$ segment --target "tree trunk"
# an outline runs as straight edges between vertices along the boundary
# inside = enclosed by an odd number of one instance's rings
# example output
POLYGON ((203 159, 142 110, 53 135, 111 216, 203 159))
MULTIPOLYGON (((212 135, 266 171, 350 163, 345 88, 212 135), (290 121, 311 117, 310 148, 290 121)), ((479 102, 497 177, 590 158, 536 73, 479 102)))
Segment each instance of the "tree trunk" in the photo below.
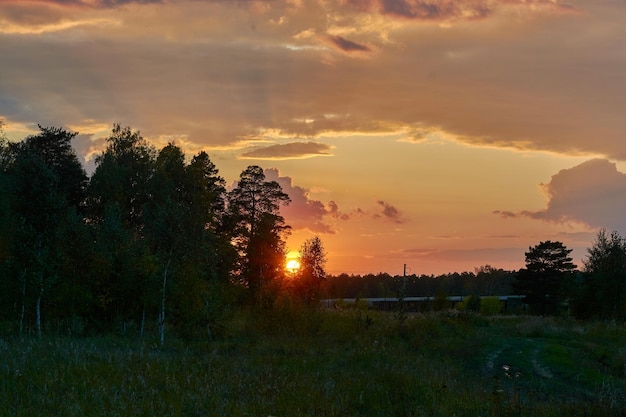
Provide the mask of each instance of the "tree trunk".
POLYGON ((22 301, 20 314, 19 325, 19 332, 20 338, 23 334, 23 326, 25 314, 26 294, 26 269, 22 274, 22 301))
POLYGON ((166 291, 167 275, 168 271, 171 261, 171 250, 170 255, 168 259, 167 263, 164 269, 163 276, 162 294, 161 311, 159 317, 159 327, 160 343, 162 347, 164 345, 165 327, 165 311, 166 291))
POLYGON ((43 286, 40 286, 40 290, 36 301, 36 323, 37 333, 40 338, 42 333, 41 324, 41 304, 43 292, 43 286))
POLYGON ((144 304, 142 312, 142 318, 140 330, 140 338, 142 338, 142 340, 144 335, 145 319, 145 304, 144 304))

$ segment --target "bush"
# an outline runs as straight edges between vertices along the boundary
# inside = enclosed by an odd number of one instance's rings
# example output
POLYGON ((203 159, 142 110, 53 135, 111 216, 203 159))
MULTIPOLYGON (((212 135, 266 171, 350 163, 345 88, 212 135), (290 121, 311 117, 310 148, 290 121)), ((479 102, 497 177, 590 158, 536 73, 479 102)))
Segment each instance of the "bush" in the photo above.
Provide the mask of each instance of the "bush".
POLYGON ((479 296, 472 295, 464 297, 463 301, 457 304, 456 309, 462 311, 480 312, 481 301, 481 299, 479 296))
POLYGON ((503 303, 499 299, 499 298, 495 296, 485 297, 480 300, 480 313, 484 315, 495 315, 501 313, 503 309, 503 303))

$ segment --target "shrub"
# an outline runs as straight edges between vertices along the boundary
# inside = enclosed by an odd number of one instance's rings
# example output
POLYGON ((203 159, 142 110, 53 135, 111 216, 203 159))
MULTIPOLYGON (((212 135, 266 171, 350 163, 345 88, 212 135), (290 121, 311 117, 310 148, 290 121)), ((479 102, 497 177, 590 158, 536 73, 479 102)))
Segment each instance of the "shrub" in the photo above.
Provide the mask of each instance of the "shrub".
POLYGON ((493 315, 501 313, 503 309, 503 303, 499 299, 499 298, 495 296, 485 297, 480 300, 480 313, 484 315, 493 315))
POLYGON ((464 297, 462 302, 458 303, 456 307, 458 310, 463 311, 480 312, 481 300, 480 296, 471 295, 464 297))

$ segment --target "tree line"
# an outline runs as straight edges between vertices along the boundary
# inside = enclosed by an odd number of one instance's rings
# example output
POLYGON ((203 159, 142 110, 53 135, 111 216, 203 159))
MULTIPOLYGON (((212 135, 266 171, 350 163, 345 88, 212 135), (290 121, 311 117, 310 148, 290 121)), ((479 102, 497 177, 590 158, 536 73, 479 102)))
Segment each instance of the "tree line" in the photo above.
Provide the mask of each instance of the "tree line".
POLYGON ((525 254, 525 267, 515 271, 509 271, 487 265, 476 268, 474 272, 452 273, 437 275, 419 275, 395 276, 385 273, 361 275, 342 274, 330 277, 322 285, 323 296, 330 299, 353 298, 373 298, 398 297, 403 289, 407 297, 428 297, 467 296, 476 299, 487 296, 522 295, 529 312, 542 315, 554 315, 567 314, 582 319, 592 319, 626 321, 626 239, 615 231, 609 233, 604 229, 600 229, 588 252, 581 271, 577 269, 570 255, 572 251, 561 242, 548 240, 531 247, 525 254))
POLYGON ((514 272, 486 266, 473 271, 435 276, 392 277, 387 274, 325 277, 326 253, 318 236, 307 241, 302 248, 301 268, 293 279, 285 280, 285 239, 291 229, 280 214, 280 207, 289 203, 289 197, 275 181, 267 181, 262 168, 253 164, 245 169, 231 191, 206 152, 201 151, 187 161, 181 148, 171 143, 158 150, 131 128, 114 125, 103 152, 96 157, 96 169, 89 178, 70 144, 77 134, 61 128, 39 127, 40 132, 14 144, 0 135, 0 322, 5 331, 40 334, 44 329, 74 333, 99 332, 115 330, 156 331, 162 343, 168 328, 183 336, 220 332, 228 314, 243 304, 269 309, 282 293, 313 307, 322 298, 377 297, 396 296, 401 281, 407 296, 523 294, 531 310, 539 314, 561 314, 564 309, 580 318, 626 320, 626 240, 616 232, 599 231, 581 271, 577 271, 567 249, 561 242, 544 241, 526 251, 526 267, 514 272))
MULTIPOLYGON (((0 139, 0 261, 0 320, 20 333, 41 333, 44 328, 78 333, 132 328, 143 334, 146 328, 156 328, 162 343, 168 327, 183 335, 207 332, 209 336, 219 330, 224 314, 241 304, 269 305, 283 289, 285 242, 289 229, 280 213, 280 206, 289 203, 289 198, 275 181, 267 181, 261 167, 252 164, 243 171, 235 187, 228 192, 224 180, 206 152, 200 151, 187 162, 181 148, 171 143, 158 150, 135 131, 115 124, 103 152, 97 156, 95 172, 88 177, 70 143, 77 133, 58 128, 39 127, 39 133, 15 143, 0 139)), ((293 293, 310 300, 324 274, 325 251, 317 238, 307 241, 300 275, 308 288, 289 288, 293 293)))

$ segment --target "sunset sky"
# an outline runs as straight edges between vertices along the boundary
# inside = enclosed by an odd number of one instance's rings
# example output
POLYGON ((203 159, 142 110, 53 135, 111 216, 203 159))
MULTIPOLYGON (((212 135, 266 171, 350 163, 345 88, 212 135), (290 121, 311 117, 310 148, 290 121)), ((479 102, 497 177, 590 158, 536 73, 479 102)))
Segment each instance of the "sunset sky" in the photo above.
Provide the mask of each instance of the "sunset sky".
POLYGON ((191 155, 205 149, 230 185, 248 165, 261 165, 269 179, 277 180, 294 202, 282 212, 293 231, 287 243, 290 250, 297 250, 304 240, 318 233, 328 252, 328 272, 402 274, 404 263, 412 274, 472 271, 485 264, 508 269, 522 268, 527 248, 545 240, 559 240, 573 250, 574 261, 580 265, 600 226, 626 235, 626 0, 0 0, 0 117, 10 140, 19 140, 37 131, 37 125, 60 126, 80 132, 74 143, 89 172, 115 122, 132 128, 159 147, 173 141, 191 155))

